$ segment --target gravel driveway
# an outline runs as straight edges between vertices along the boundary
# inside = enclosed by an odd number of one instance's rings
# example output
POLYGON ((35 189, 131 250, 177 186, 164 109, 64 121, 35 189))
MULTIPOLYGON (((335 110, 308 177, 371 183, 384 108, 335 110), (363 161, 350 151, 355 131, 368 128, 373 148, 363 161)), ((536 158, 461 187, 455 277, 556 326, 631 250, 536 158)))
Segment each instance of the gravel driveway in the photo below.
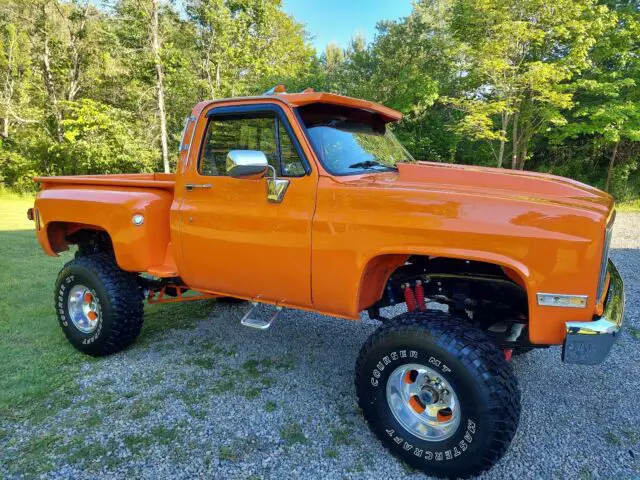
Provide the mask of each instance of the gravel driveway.
MULTIPOLYGON (((0 441, 0 477, 9 476, 11 462, 26 452, 34 439, 50 441, 40 465, 43 478, 297 478, 425 478, 391 457, 369 431, 356 405, 353 378, 354 363, 360 347, 378 322, 351 322, 298 311, 285 311, 268 332, 241 327, 238 321, 248 306, 212 303, 210 317, 187 330, 167 330, 119 354, 82 363, 78 394, 71 404, 41 423, 0 424, 12 434, 0 441)), ((640 214, 619 214, 614 236, 612 256, 626 282, 627 304, 626 329, 605 364, 595 367, 562 365, 559 348, 535 351, 512 362, 523 393, 521 425, 507 455, 484 478, 640 478, 640 214)))

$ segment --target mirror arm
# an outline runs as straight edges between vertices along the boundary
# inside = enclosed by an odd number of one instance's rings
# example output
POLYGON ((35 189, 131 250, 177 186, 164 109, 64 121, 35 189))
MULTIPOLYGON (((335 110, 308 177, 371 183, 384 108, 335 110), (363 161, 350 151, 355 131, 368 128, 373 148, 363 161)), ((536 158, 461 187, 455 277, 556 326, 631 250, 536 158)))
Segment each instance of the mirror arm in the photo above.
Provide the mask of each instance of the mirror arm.
POLYGON ((271 165, 270 164, 266 166, 270 169, 272 173, 272 181, 273 179, 274 183, 277 178, 276 172, 275 168, 271 165))

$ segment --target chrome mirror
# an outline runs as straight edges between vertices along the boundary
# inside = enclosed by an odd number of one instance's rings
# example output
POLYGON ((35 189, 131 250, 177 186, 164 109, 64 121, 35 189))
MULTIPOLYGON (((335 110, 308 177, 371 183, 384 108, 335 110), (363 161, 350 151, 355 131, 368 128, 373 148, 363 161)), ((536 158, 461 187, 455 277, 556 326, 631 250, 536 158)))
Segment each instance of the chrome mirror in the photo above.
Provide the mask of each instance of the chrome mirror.
POLYGON ((268 170, 272 175, 266 180, 267 190, 267 198, 270 203, 281 203, 283 199, 290 182, 288 179, 278 178, 275 169, 269 164, 265 154, 261 151, 249 150, 232 150, 227 154, 226 161, 226 168, 229 176, 235 178, 259 178, 264 176, 268 170))
POLYGON ((290 182, 288 179, 277 178, 274 171, 273 177, 267 179, 267 198, 270 203, 281 203, 283 199, 290 182))
POLYGON ((250 150, 232 150, 227 154, 226 161, 226 168, 228 176, 235 178, 260 178, 265 174, 269 166, 266 156, 262 151, 250 150))

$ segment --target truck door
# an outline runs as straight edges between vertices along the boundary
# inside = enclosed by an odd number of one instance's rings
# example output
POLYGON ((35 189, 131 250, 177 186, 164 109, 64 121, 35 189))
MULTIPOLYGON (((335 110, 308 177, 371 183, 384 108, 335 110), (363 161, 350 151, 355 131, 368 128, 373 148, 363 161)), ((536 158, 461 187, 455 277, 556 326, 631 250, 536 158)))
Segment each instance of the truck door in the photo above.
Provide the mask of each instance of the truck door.
POLYGON ((185 189, 175 195, 183 195, 179 214, 182 255, 180 274, 187 285, 216 293, 263 299, 295 306, 311 306, 311 233, 318 173, 313 170, 291 124, 295 119, 292 113, 275 104, 250 104, 240 106, 216 107, 208 112, 205 132, 193 139, 192 150, 198 146, 197 162, 193 151, 189 169, 184 172, 184 181, 175 187, 185 189), (232 150, 262 151, 279 178, 290 181, 281 203, 268 202, 266 178, 233 178, 227 175, 226 163, 227 155, 232 150))

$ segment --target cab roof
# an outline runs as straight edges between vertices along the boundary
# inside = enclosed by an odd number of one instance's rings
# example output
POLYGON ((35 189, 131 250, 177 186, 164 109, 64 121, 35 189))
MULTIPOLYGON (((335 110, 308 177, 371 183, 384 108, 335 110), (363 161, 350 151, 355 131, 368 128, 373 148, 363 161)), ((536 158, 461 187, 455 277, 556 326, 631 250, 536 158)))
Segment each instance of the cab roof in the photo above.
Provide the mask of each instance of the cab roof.
POLYGON ((292 107, 302 107, 315 104, 326 104, 358 109, 377 115, 385 123, 400 121, 403 115, 399 112, 395 110, 376 103, 364 100, 336 94, 323 92, 316 92, 312 89, 307 89, 300 93, 287 93, 284 89, 284 87, 279 85, 260 96, 246 97, 237 97, 215 100, 210 100, 201 102, 194 108, 194 112, 198 112, 207 105, 223 102, 228 102, 236 100, 256 100, 268 98, 276 98, 292 107))
POLYGON ((277 97, 282 99, 287 103, 293 107, 300 107, 312 104, 330 104, 359 109, 376 114, 386 123, 399 121, 402 117, 402 113, 379 104, 373 102, 335 94, 322 92, 310 92, 306 91, 301 93, 276 93, 277 97))

